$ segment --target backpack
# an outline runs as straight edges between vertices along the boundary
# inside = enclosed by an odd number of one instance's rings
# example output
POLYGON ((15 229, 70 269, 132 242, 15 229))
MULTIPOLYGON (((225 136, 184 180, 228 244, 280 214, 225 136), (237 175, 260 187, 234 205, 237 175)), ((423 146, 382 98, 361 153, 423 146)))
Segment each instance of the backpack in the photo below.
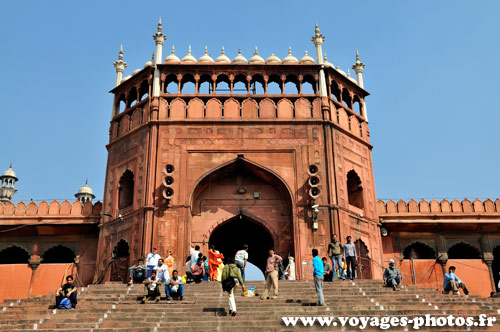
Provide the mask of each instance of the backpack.
POLYGON ((69 298, 66 297, 62 299, 57 308, 60 309, 70 309, 71 307, 71 302, 69 298))
MULTIPOLYGON (((223 291, 230 292, 232 288, 234 288, 236 285, 236 281, 232 275, 233 270, 230 264, 225 266, 229 269, 229 275, 225 280, 221 281, 221 284, 223 291)), ((233 266, 237 268, 233 263, 233 266)))

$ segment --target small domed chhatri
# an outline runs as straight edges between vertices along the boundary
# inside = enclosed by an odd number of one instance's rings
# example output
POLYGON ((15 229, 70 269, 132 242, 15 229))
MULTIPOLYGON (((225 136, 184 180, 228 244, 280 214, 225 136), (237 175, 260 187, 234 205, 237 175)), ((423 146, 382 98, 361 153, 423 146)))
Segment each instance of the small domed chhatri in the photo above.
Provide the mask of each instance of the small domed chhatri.
POLYGON ((124 77, 120 82, 121 83, 125 82, 126 81, 131 78, 131 75, 128 75, 124 77))
POLYGON ((12 168, 12 164, 11 163, 9 167, 2 175, 2 177, 9 177, 14 178, 17 182, 18 180, 18 179, 15 172, 14 172, 12 168))
POLYGON ((182 62, 183 64, 196 63, 197 63, 197 61, 195 57, 191 55, 191 45, 189 45, 188 52, 188 54, 187 55, 183 57, 182 62))
POLYGON ((238 55, 233 59, 232 64, 247 64, 248 62, 248 61, 241 53, 241 49, 238 50, 238 55))
POLYGON ((356 78, 355 80, 353 77, 351 77, 349 69, 348 68, 347 77, 347 78, 356 84, 357 84, 356 78))
POLYGON ((308 51, 305 51, 305 55, 301 58, 300 63, 303 64, 314 64, 315 62, 315 61, 312 57, 308 55, 308 51))
POLYGON ((199 58, 198 63, 203 64, 213 64, 214 62, 214 60, 208 54, 207 46, 205 46, 204 55, 199 58))
POLYGON ((325 67, 329 67, 335 69, 335 66, 327 60, 327 56, 325 52, 324 57, 324 63, 323 63, 325 67))
POLYGON ((137 69, 132 72, 132 76, 133 76, 140 72, 142 69, 137 69))
POLYGON ((93 191, 88 185, 88 181, 87 179, 85 185, 83 185, 75 195, 76 198, 83 204, 88 201, 90 201, 91 202, 95 197, 94 193, 93 195, 93 191))
POLYGON ((258 50, 256 45, 254 55, 250 58, 249 63, 252 64, 265 64, 265 60, 260 56, 258 54, 258 50))
POLYGON ((278 57, 273 53, 273 54, 266 59, 266 64, 280 64, 282 63, 280 58, 278 57))
POLYGON ((297 58, 292 55, 292 51, 290 46, 289 48, 288 54, 283 60, 283 64, 298 64, 299 62, 297 58))
POLYGON ((177 64, 181 62, 179 58, 175 55, 175 49, 173 45, 172 47, 171 54, 166 57, 164 61, 165 64, 177 64))
POLYGON ((216 58, 215 63, 222 64, 230 64, 231 62, 231 60, 225 54, 225 50, 223 45, 222 47, 222 52, 220 56, 216 58))
POLYGON ((338 67, 340 66, 336 66, 336 68, 337 72, 338 72, 344 76, 348 77, 347 76, 346 73, 342 70, 338 67))

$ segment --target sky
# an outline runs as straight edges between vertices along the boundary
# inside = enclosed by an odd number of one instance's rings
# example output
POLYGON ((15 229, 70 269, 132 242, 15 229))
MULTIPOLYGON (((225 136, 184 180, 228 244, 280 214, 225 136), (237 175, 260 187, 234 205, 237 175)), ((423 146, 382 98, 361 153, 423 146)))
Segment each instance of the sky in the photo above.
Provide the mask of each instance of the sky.
POLYGON ((255 1, 249 2, 219 1, 215 2, 127 1, 0 1, 0 111, 1 135, 0 172, 6 171, 11 161, 19 179, 14 201, 31 200, 74 199, 74 194, 87 178, 98 199, 102 199, 106 161, 106 151, 113 96, 108 93, 114 86, 115 70, 112 64, 117 58, 119 47, 123 42, 126 76, 150 59, 154 46, 153 35, 160 15, 167 38, 163 50, 164 58, 174 44, 178 57, 184 56, 191 44, 194 56, 201 57, 205 44, 213 58, 218 56, 223 45, 229 58, 236 56, 238 48, 249 59, 258 45, 260 55, 266 59, 272 52, 284 59, 290 45, 294 55, 300 58, 305 50, 314 55, 312 39, 315 20, 326 38, 323 48, 330 61, 345 71, 354 63, 356 48, 365 64, 364 85, 371 94, 366 100, 373 150, 372 154, 377 195, 379 199, 442 198, 498 198, 500 183, 498 143, 500 139, 498 127, 500 116, 497 93, 500 68, 496 63, 500 57, 498 1, 372 1, 255 1))

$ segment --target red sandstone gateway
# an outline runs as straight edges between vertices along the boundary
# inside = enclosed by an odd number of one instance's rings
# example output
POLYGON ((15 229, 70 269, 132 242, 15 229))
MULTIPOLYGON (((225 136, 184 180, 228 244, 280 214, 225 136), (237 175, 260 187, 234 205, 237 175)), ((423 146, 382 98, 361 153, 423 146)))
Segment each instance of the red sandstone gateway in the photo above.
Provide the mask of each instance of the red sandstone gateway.
POLYGON ((0 229, 9 230, 0 235, 0 276, 16 275, 16 283, 0 292, 0 298, 25 297, 58 289, 64 275, 71 273, 84 284, 127 280, 127 267, 149 252, 154 243, 163 257, 171 249, 177 269, 182 272, 190 244, 199 245, 205 254, 212 243, 228 258, 248 243, 250 262, 264 270, 268 248, 274 247, 282 257, 295 257, 297 278, 312 278, 311 249, 317 248, 324 257, 332 235, 337 234, 340 240, 352 235, 358 251, 357 274, 358 279, 380 279, 388 258, 394 258, 404 275, 403 281, 439 288, 449 258, 461 271, 461 277, 470 287, 472 293, 487 296, 497 282, 500 269, 500 201, 424 202, 376 202, 370 142, 362 74, 364 67, 356 53, 355 79, 326 61, 322 49, 324 39, 317 26, 312 39, 316 53, 315 59, 306 54, 298 60, 290 51, 283 60, 273 54, 264 60, 256 51, 248 60, 241 52, 232 60, 223 52, 214 60, 206 53, 197 60, 190 51, 181 60, 174 51, 163 60, 162 49, 165 38, 160 21, 155 35, 156 51, 153 59, 130 75, 121 77, 126 67, 122 47, 114 65, 117 73, 111 124, 103 203, 91 204, 94 197, 91 189, 82 187, 75 203, 64 202, 17 204, 10 203, 17 178, 11 167, 1 178, 0 229))

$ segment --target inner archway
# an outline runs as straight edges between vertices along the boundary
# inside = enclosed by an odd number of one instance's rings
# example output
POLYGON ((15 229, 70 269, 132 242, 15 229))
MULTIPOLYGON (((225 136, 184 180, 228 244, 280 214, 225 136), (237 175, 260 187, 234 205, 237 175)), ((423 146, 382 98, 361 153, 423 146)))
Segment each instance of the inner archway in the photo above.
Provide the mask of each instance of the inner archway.
POLYGON ((215 245, 216 249, 225 255, 225 257, 234 257, 237 251, 243 249, 244 244, 248 244, 248 261, 257 266, 264 273, 269 249, 274 247, 274 242, 272 236, 263 226, 247 217, 240 214, 215 229, 210 235, 209 245, 215 245))
POLYGON ((292 207, 292 198, 289 188, 281 178, 274 172, 243 157, 239 157, 214 169, 201 177, 192 194, 192 227, 190 243, 202 245, 202 251, 208 251, 209 245, 214 244, 219 251, 226 257, 234 256, 237 251, 242 249, 243 244, 249 244, 249 261, 264 272, 269 248, 274 247, 276 253, 286 259, 290 255, 294 256, 294 235, 292 207))

